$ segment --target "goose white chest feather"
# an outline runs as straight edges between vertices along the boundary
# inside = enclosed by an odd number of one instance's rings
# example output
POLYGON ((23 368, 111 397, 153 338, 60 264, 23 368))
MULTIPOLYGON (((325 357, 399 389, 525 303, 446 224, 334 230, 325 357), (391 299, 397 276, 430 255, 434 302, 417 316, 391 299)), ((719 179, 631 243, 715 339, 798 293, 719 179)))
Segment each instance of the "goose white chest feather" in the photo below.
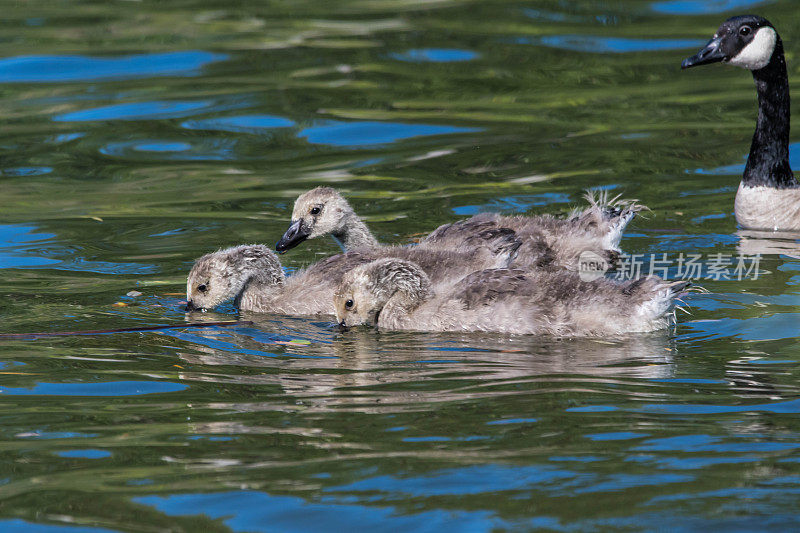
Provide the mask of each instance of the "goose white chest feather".
POLYGON ((781 230, 789 231, 800 230, 800 189, 779 189, 763 186, 750 187, 740 184, 735 201, 735 214, 737 222, 744 228, 774 231, 781 230))

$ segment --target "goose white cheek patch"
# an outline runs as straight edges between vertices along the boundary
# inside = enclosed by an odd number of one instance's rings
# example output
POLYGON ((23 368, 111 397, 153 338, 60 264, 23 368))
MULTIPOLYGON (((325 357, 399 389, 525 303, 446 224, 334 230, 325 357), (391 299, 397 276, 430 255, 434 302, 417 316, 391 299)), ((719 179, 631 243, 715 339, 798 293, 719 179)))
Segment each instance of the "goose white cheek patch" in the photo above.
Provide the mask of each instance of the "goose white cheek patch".
POLYGON ((777 35, 774 29, 769 27, 762 27, 756 33, 752 41, 735 56, 729 60, 729 64, 752 70, 758 70, 766 66, 769 62, 772 56, 777 40, 777 35))

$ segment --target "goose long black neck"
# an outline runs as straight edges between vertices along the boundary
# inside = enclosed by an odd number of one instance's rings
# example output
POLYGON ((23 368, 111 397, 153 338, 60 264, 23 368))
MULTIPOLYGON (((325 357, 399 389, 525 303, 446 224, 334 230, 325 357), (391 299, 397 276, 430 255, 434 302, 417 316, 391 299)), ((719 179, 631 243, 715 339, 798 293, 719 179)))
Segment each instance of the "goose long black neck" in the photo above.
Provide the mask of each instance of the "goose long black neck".
POLYGON ((743 177, 743 184, 747 186, 766 186, 776 188, 793 188, 799 186, 793 175, 789 161, 790 105, 790 98, 787 72, 782 43, 778 38, 770 63, 761 69, 752 71, 757 90, 759 106, 757 124, 743 177))

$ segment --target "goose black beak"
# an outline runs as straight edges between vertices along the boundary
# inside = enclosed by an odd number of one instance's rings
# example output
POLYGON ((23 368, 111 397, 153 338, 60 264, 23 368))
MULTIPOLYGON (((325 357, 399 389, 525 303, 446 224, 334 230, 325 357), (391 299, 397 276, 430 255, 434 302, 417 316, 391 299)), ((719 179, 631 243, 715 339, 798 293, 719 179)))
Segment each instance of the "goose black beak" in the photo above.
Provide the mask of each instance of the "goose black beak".
POLYGON ((308 230, 304 227, 302 218, 297 220, 293 221, 276 245, 275 249, 280 253, 284 253, 307 239, 309 234, 308 230))
POLYGON ((683 60, 680 68, 685 69, 697 66, 719 62, 723 61, 727 59, 725 52, 722 49, 720 38, 713 38, 708 42, 706 46, 693 56, 683 60))

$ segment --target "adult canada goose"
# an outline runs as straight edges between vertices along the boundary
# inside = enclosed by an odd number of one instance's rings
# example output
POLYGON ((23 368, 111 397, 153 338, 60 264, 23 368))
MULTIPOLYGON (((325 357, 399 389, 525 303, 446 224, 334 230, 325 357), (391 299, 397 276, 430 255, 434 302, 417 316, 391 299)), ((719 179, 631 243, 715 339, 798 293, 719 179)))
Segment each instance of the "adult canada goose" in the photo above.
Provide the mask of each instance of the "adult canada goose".
POLYGON ((476 270, 506 266, 519 245, 512 232, 484 232, 481 236, 488 244, 468 253, 430 250, 408 247, 364 248, 329 257, 285 278, 278 256, 266 245, 240 245, 204 255, 195 262, 187 278, 187 311, 212 309, 231 298, 241 310, 296 315, 333 315, 333 293, 345 273, 359 265, 386 257, 396 257, 417 262, 435 284, 450 284, 476 270))
POLYGON ((753 15, 731 17, 722 24, 707 45, 695 55, 682 61, 682 69, 718 62, 723 62, 751 70, 755 82, 759 103, 757 123, 743 177, 736 195, 734 212, 738 223, 744 228, 778 231, 800 230, 800 186, 794 176, 789 163, 790 96, 783 44, 774 27, 767 19, 753 15))
MULTIPOLYGON (((555 266, 576 269, 581 252, 590 251, 612 262, 620 252, 619 243, 626 225, 644 207, 634 202, 611 198, 606 194, 589 193, 586 197, 590 205, 586 209, 577 211, 564 220, 550 215, 532 216, 504 216, 486 213, 439 227, 419 243, 419 247, 440 250, 468 251, 483 241, 473 237, 487 230, 497 231, 504 228, 514 230, 522 244, 514 261, 514 266, 527 267, 555 266)), ((275 248, 280 252, 284 252, 307 240, 330 234, 345 251, 362 247, 380 247, 381 245, 339 192, 329 187, 318 187, 299 196, 294 205, 291 224, 275 248)))
POLYGON ((336 320, 344 327, 366 324, 392 330, 439 331, 489 331, 516 334, 550 334, 562 336, 596 336, 653 331, 667 326, 672 316, 676 298, 690 283, 686 281, 666 281, 654 276, 618 283, 604 277, 587 283, 581 280, 577 274, 564 271, 493 269, 476 272, 441 290, 433 286, 424 271, 412 262, 390 258, 385 258, 357 267, 345 275, 335 295, 336 320))

